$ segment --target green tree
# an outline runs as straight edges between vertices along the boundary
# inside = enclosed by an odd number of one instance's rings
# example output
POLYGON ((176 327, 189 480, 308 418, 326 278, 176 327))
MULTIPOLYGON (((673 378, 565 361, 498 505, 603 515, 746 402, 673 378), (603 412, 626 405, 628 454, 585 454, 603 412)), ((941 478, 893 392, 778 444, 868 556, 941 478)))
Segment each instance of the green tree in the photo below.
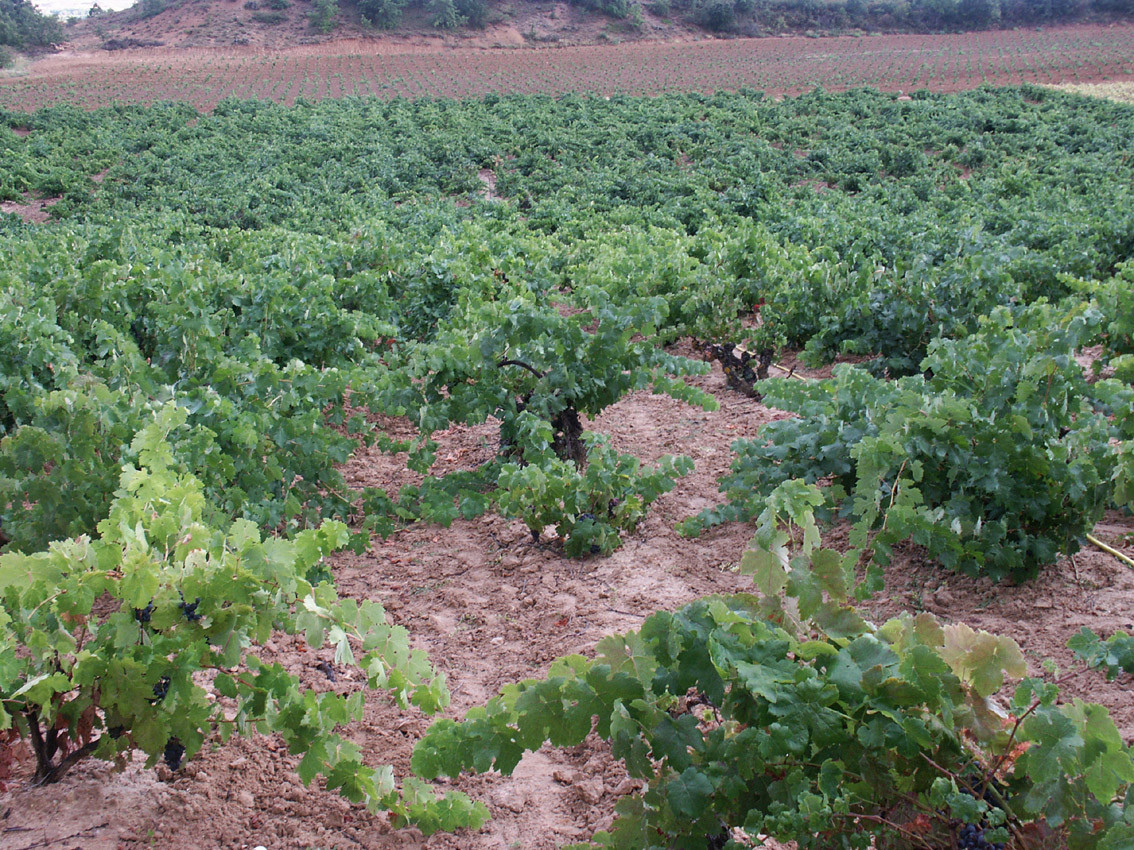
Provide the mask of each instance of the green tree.
POLYGON ((982 27, 992 25, 1000 21, 1002 9, 999 0, 961 0, 959 11, 961 22, 963 26, 982 27))
POLYGON ((330 32, 334 27, 334 20, 338 13, 338 7, 337 0, 315 0, 308 17, 312 27, 325 34, 330 32))
POLYGON ((41 14, 29 0, 0 0, 0 45, 7 45, 18 48, 33 47, 44 47, 63 39, 62 25, 57 17, 41 14))
POLYGON ((364 20, 373 26, 384 29, 392 29, 397 26, 408 0, 363 0, 357 5, 364 20))
POLYGON ((736 15, 734 3, 730 0, 707 0, 698 7, 696 14, 697 23, 706 28, 715 32, 721 32, 729 30, 735 25, 736 15))
POLYGON ((456 10, 465 20, 468 26, 480 30, 486 26, 488 19, 488 8, 485 0, 456 0, 456 10))
POLYGON ((441 29, 452 30, 457 29, 464 21, 453 0, 431 0, 430 8, 433 15, 432 20, 433 26, 441 29))

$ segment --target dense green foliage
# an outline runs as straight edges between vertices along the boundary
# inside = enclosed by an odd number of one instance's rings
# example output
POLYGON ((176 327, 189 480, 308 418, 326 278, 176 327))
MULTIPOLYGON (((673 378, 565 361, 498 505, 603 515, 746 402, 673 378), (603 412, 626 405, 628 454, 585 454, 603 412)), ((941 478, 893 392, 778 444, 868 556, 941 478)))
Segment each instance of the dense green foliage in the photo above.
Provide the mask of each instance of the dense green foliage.
POLYGON ((808 383, 776 379, 760 384, 767 404, 798 413, 799 417, 768 424, 756 440, 737 441, 733 471, 721 483, 731 502, 684 524, 686 532, 697 533, 707 524, 758 516, 771 490, 786 480, 827 481, 828 512, 850 517, 864 530, 881 529, 873 541, 876 556, 884 559, 892 543, 911 538, 942 564, 974 574, 1023 579, 1064 553, 1074 553, 1110 502, 1107 481, 1115 465, 1108 411, 1095 406, 1095 396, 1130 399, 1119 382, 1092 389, 1074 354, 1097 339, 1104 317, 1095 307, 1084 305, 1069 312, 1043 305, 1015 311, 998 307, 977 332, 958 340, 936 340, 921 365, 926 374, 888 382, 873 378, 855 366, 838 366, 832 379, 808 383))
POLYGON ((950 31, 1070 21, 1094 12, 1128 14, 1133 10, 1126 0, 900 0, 826 0, 820 3, 801 0, 669 0, 664 4, 673 12, 714 31, 738 31, 748 36, 791 30, 833 31, 868 30, 950 31))
POLYGON ((338 13, 338 5, 337 0, 315 0, 309 13, 309 19, 312 27, 325 34, 330 32, 334 27, 335 19, 338 13))
MULTIPOLYGON (((488 97, 480 101, 330 101, 293 107, 230 100, 206 116, 180 105, 0 114, 0 198, 57 197, 46 225, 0 216, 0 530, 4 641, 16 648, 0 666, 2 716, 36 745, 43 779, 61 772, 73 754, 193 754, 207 734, 232 730, 214 705, 239 708, 237 731, 273 728, 305 755, 302 772, 432 830, 479 822, 481 810, 365 765, 333 732, 357 710, 357 700, 309 693, 253 653, 271 627, 330 638, 343 660, 360 647, 370 684, 436 710, 444 689, 376 607, 336 602, 319 557, 414 521, 445 523, 497 510, 578 557, 610 552, 692 465, 679 456, 644 463, 587 426, 631 392, 653 392, 710 408, 716 401, 687 380, 710 368, 666 349, 678 337, 771 353, 791 345, 813 364, 854 354, 827 382, 764 382, 765 402, 799 413, 741 444, 724 505, 687 525, 755 519, 760 547, 744 559, 765 599, 706 602, 656 619, 595 662, 565 661, 548 683, 516 686, 471 726, 439 726, 417 764, 428 773, 508 763, 552 734, 555 744, 583 739, 595 715, 633 771, 654 782, 643 804, 627 804, 612 846, 658 829, 683 847, 732 825, 822 844, 834 833, 849 848, 925 815, 934 831, 954 828, 947 813, 1013 827, 1061 812, 1075 846, 1121 847, 1129 754, 1095 706, 1058 706, 1052 686, 1027 680, 1014 705, 1029 752, 1012 756, 1011 805, 989 809, 965 772, 978 755, 1009 760, 1006 733, 983 706, 1004 673, 1021 674, 1008 642, 909 618, 874 629, 848 606, 877 586, 877 562, 910 539, 943 565, 1022 579, 1076 546, 1105 507, 1134 502, 1134 331, 1130 298, 1134 248, 1134 109, 1035 89, 897 98, 869 91, 768 102, 757 93, 625 98, 488 97), (361 442, 401 454, 421 481, 394 493, 349 488, 339 468, 361 442), (434 469, 447 430, 462 424, 490 429, 482 456, 441 474, 434 469), (814 513, 853 519, 852 552, 819 551, 814 513), (676 710, 692 687, 709 700, 708 716, 676 710), (790 556, 783 519, 805 527, 803 551, 790 556), (1091 344, 1106 380, 1093 380, 1076 359, 1091 344), (906 821, 880 815, 899 797, 911 807, 906 821), (215 705, 192 673, 214 680, 215 705), (868 772, 836 783, 852 761, 868 772), (785 588, 797 607, 768 605, 785 588)), ((1075 651, 1109 673, 1126 669, 1130 645, 1122 636, 1079 639, 1075 651)))
MULTIPOLYGON (((546 678, 515 683, 458 722, 438 720, 416 748, 412 766, 426 777, 496 769, 509 775, 524 754, 544 745, 575 746, 594 729, 632 776, 647 780, 645 792, 621 799, 611 830, 597 834, 587 848, 665 848, 740 847, 732 830, 741 829, 749 841, 765 835, 815 848, 956 847, 960 823, 987 825, 990 840, 1018 837, 1036 820, 1054 829, 1069 848, 1124 848, 1134 831, 1127 793, 1134 782, 1134 756, 1103 709, 1080 701, 1059 705, 1056 685, 1026 678, 1016 687, 1007 717, 988 702, 1007 676, 1022 677, 1027 667, 1014 642, 960 625, 942 625, 931 614, 905 615, 877 627, 863 620, 851 605, 856 554, 819 549, 812 507, 823 499, 815 488, 790 482, 770 495, 753 548, 742 559, 741 569, 753 574, 760 596, 701 599, 673 613, 655 613, 636 631, 602 640, 593 660, 573 655, 554 662, 546 678), (801 544, 793 545, 792 526, 803 533, 801 544)), ((1081 655, 1099 665, 1130 646, 1085 635, 1077 639, 1081 655)), ((1036 846, 1021 837, 1018 847, 1036 846)))
POLYGON ((407 0, 360 0, 357 5, 363 20, 376 27, 384 29, 393 29, 400 23, 403 10, 407 4, 407 0))
POLYGON ((129 447, 140 466, 126 465, 108 515, 99 523, 97 539, 80 536, 33 555, 10 554, 0 557, 0 644, 5 659, 0 667, 0 731, 13 727, 34 745, 37 781, 54 782, 79 758, 90 753, 109 759, 138 748, 153 765, 162 755, 172 768, 198 751, 209 734, 219 730, 221 738, 253 729, 281 733, 291 752, 304 754, 298 772, 305 783, 319 775, 353 801, 423 819, 423 825, 451 810, 468 814, 437 824, 446 828, 482 819, 482 808, 456 796, 429 804, 413 785, 410 804, 400 800, 390 769, 365 766, 358 748, 336 735, 335 728, 362 715, 363 693, 345 696, 302 689, 296 675, 253 654, 253 645, 265 643, 274 629, 305 633, 310 646, 335 645, 335 663, 356 664, 372 688, 387 689, 403 708, 411 703, 432 714, 447 705, 448 692, 420 650, 411 651, 406 630, 389 625, 380 604, 339 601, 331 584, 317 583, 322 558, 346 544, 348 529, 333 521, 290 540, 262 539, 260 530, 248 520, 225 521, 223 510, 207 502, 196 479, 178 474, 169 440, 188 417, 184 409, 170 403, 139 431, 129 447), (202 683, 201 672, 210 674, 208 689, 202 683))
MULTIPOLYGON (((230 514, 285 531, 365 510, 369 529, 384 531, 418 515, 444 522, 501 504, 533 526, 557 525, 573 551, 608 550, 684 466, 654 472, 611 455, 591 474, 590 495, 577 503, 561 494, 586 479, 581 423, 635 389, 650 387, 703 404, 679 379, 704 367, 665 354, 658 346, 685 334, 708 342, 747 341, 754 351, 796 345, 817 362, 852 352, 877 376, 914 373, 936 337, 964 338, 995 306, 1088 294, 1108 279, 1134 248, 1130 108, 1030 90, 896 99, 872 92, 810 95, 774 105, 754 93, 633 98, 493 98, 472 102, 328 102, 289 109, 261 102, 228 102, 207 116, 176 105, 85 113, 63 108, 0 116, 0 139, 10 153, 0 168, 0 196, 55 195, 57 224, 37 229, 8 216, 0 226, 3 315, 0 325, 0 528, 12 546, 29 552, 50 540, 91 530, 109 506, 125 444, 156 406, 173 399, 190 413, 176 446, 178 460, 230 514), (376 439, 361 413, 366 408, 413 416, 418 471, 431 467, 433 433, 457 422, 501 421, 501 449, 495 463, 396 494, 350 494, 336 469, 359 439, 376 439), (645 477, 614 495, 598 468, 645 477), (482 168, 492 168, 501 201, 480 198, 482 168), (545 492, 544 502, 521 511, 509 491, 545 492), (757 306, 761 323, 744 323, 757 306)), ((1109 460, 1091 456, 1098 476, 1124 482, 1109 460)), ((1005 569, 1028 572, 1037 558, 1006 555, 1005 569)), ((1106 337, 1127 346, 1128 330, 1116 325, 1106 337)), ((1125 285, 1113 283, 1104 299, 1124 299, 1125 285)), ((1056 536, 1063 547, 1085 519, 1056 536)))
POLYGON ((0 490, 4 495, 3 530, 20 549, 36 548, 47 540, 89 531, 105 513, 129 433, 140 428, 155 405, 173 399, 191 415, 176 443, 177 456, 227 512, 271 528, 293 519, 314 521, 320 514, 345 512, 344 497, 322 490, 340 481, 331 464, 345 460, 356 443, 335 426, 343 421, 347 389, 346 360, 379 332, 373 320, 328 303, 315 309, 317 270, 311 269, 311 287, 297 268, 277 270, 278 284, 263 290, 267 276, 252 284, 235 267, 226 271, 197 252, 197 245, 184 252, 153 242, 136 243, 121 229, 112 229, 107 242, 44 245, 47 252, 7 295, 1 346, 15 372, 5 372, 0 432, 6 434, 0 454, 0 490), (225 298, 222 314, 214 298, 225 298), (118 317, 117 327, 102 317, 118 317), (308 303, 297 296, 305 289, 308 303))
POLYGON ((63 40, 63 30, 58 18, 40 12, 30 0, 0 0, 0 46, 6 45, 17 48, 27 48, 44 47, 63 40))

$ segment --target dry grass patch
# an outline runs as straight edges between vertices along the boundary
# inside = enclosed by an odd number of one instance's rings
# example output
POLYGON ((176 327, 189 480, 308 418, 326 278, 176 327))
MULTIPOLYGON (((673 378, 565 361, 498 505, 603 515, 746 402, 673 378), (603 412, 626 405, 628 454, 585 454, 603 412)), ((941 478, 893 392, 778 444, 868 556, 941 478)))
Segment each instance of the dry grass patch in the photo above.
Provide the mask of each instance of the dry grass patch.
POLYGON ((1090 83, 1080 84, 1064 84, 1052 86, 1054 89, 1096 97, 1110 99, 1120 102, 1134 104, 1134 82, 1121 82, 1090 83))

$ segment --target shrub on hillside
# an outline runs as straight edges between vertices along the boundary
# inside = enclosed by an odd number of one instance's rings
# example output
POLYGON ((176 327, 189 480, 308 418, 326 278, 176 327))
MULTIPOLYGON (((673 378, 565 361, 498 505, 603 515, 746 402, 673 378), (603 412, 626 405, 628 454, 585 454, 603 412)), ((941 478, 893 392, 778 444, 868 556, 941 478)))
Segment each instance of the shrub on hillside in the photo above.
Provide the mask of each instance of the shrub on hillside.
POLYGON ((401 16, 406 4, 406 0, 360 0, 358 8, 363 20, 373 26, 384 29, 392 29, 400 23, 401 16))
POLYGON ((488 9, 485 0, 456 0, 456 10, 465 20, 470 28, 483 29, 488 23, 488 9))
POLYGON ((312 27, 325 34, 330 32, 334 26, 334 20, 338 13, 338 6, 336 0, 316 0, 308 16, 312 27))
POLYGON ((729 0, 709 0, 699 6, 696 12, 696 20, 699 25, 715 32, 722 32, 730 29, 736 24, 736 13, 734 4, 729 0))
POLYGON ((147 19, 155 16, 163 12, 167 8, 165 0, 140 0, 135 7, 138 17, 142 19, 147 19))

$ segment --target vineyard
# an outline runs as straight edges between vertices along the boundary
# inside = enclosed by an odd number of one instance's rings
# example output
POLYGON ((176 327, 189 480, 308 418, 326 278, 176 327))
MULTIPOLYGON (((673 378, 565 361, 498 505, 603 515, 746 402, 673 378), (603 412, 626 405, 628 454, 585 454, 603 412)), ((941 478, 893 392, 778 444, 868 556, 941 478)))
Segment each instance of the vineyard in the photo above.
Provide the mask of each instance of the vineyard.
POLYGON ((949 36, 969 43, 872 55, 861 39, 823 41, 789 80, 741 41, 649 47, 642 52, 530 51, 506 66, 492 54, 244 57, 139 57, 54 81, 47 73, 0 82, 0 802, 3 847, 510 847, 803 848, 1129 848, 1134 846, 1134 161, 1134 107, 1031 85, 943 93, 979 80, 1074 82, 1052 62, 1078 63, 1081 81, 1129 76, 1131 27, 949 36), (1073 38, 1065 59, 1047 41, 1073 38))
POLYGON ((288 103, 347 97, 479 97, 490 93, 611 94, 654 95, 667 92, 755 89, 770 95, 797 95, 819 86, 832 91, 868 86, 890 91, 958 91, 981 85, 1081 83, 1134 80, 1134 24, 1120 23, 1107 26, 1087 25, 950 34, 847 37, 812 39, 803 37, 525 49, 458 48, 438 50, 373 42, 339 42, 266 53, 250 50, 141 50, 111 55, 100 53, 41 59, 22 75, 0 76, 0 106, 26 111, 62 102, 92 108, 120 102, 137 103, 177 100, 210 110, 227 97, 288 103))

